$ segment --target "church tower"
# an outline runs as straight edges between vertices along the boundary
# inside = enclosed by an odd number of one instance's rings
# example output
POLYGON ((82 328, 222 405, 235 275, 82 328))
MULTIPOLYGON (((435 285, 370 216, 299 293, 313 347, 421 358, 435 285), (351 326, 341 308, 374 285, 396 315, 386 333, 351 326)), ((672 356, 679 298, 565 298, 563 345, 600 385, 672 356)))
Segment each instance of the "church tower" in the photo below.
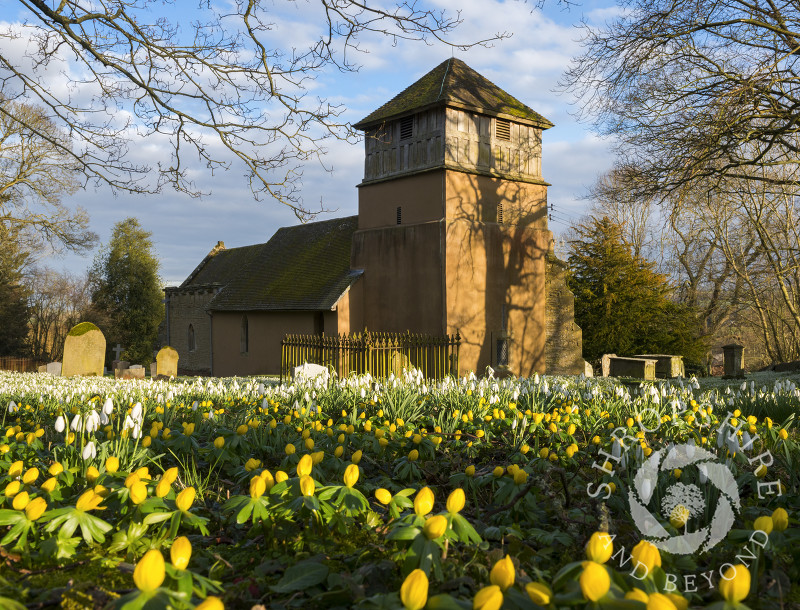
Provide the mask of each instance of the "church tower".
POLYGON ((564 284, 563 267, 552 254, 553 237, 547 225, 547 184, 541 176, 542 133, 553 124, 470 68, 463 61, 451 57, 354 126, 365 133, 365 173, 359 188, 358 228, 353 237, 351 267, 365 272, 357 286, 360 316, 369 330, 461 334, 460 369, 482 372, 486 366, 508 365, 515 374, 583 372, 580 331, 573 321, 573 298, 564 284))

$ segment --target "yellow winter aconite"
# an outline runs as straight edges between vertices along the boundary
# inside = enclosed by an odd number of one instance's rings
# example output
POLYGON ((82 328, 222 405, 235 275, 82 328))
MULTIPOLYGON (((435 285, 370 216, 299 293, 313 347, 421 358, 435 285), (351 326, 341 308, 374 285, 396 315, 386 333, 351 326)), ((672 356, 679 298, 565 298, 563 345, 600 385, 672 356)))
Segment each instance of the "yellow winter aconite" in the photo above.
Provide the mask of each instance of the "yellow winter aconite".
POLYGON ((47 508, 47 503, 43 498, 37 497, 30 501, 25 508, 26 517, 31 521, 35 521, 40 518, 47 508))
POLYGON ((280 483, 285 481, 289 478, 286 472, 279 470, 280 471, 276 471, 274 478, 276 483, 280 483))
POLYGON ((41 488, 44 492, 50 493, 55 490, 57 484, 57 480, 55 477, 51 477, 42 483, 41 488))
POLYGON ((689 605, 689 601, 685 598, 678 594, 674 593, 666 593, 666 595, 675 606, 677 610, 688 610, 689 605))
POLYGON ((85 512, 97 509, 101 509, 100 505, 103 499, 101 495, 97 493, 93 488, 84 492, 79 498, 76 504, 76 509, 85 512))
POLYGON ((490 580, 493 585, 500 587, 504 592, 515 583, 515 571, 513 563, 508 554, 504 558, 495 563, 490 572, 490 580))
POLYGON ((168 494, 171 489, 171 484, 163 475, 161 479, 156 486, 155 493, 158 498, 163 498, 168 494))
POLYGON ((437 515, 427 519, 423 528, 424 535, 430 540, 434 540, 437 539, 443 535, 447 529, 448 525, 446 516, 441 515, 437 515))
POLYGON ((734 604, 742 601, 749 595, 751 584, 751 575, 747 567, 741 564, 728 567, 722 574, 722 578, 719 581, 718 586, 720 593, 725 600, 734 604))
POLYGON ((605 532, 593 532, 586 546, 586 555, 589 560, 602 564, 608 561, 613 552, 613 541, 611 535, 605 532))
POLYGON ((160 587, 165 578, 165 563, 161 551, 155 549, 151 549, 144 555, 136 565, 133 575, 134 583, 140 591, 147 593, 151 593, 160 587))
POLYGON ((23 474, 22 479, 23 484, 27 485, 31 485, 37 480, 39 476, 39 472, 38 468, 34 467, 30 468, 23 474))
POLYGON ((647 610, 677 610, 676 606, 668 596, 664 594, 655 592, 649 595, 647 603, 647 610))
POLYGON ((629 599, 647 604, 649 597, 647 593, 642 590, 638 588, 634 588, 625 594, 625 599, 629 599))
POLYGON ((196 496, 196 491, 194 487, 190 486, 181 491, 176 497, 175 500, 176 507, 180 510, 184 512, 188 511, 193 504, 196 496))
POLYGON ((9 468, 8 472, 8 476, 12 478, 17 478, 21 476, 24 468, 24 463, 20 460, 13 462, 9 468))
POLYGON ((138 505, 145 501, 147 497, 147 488, 145 483, 141 481, 138 481, 130 487, 130 499, 134 504, 138 505))
POLYGON ((502 607, 504 599, 503 593, 499 586, 495 585, 490 585, 480 590, 475 596, 473 600, 473 610, 498 610, 502 607))
POLYGON ((8 497, 13 497, 18 493, 22 486, 21 482, 17 480, 9 482, 4 491, 4 495, 8 497))
POLYGON ((417 449, 413 449, 409 452, 408 456, 408 460, 412 462, 418 460, 419 456, 419 452, 417 449))
POLYGON ((225 446, 225 440, 222 436, 218 436, 220 437, 215 438, 213 444, 216 449, 221 449, 225 446))
POLYGON ((300 459, 296 468, 297 477, 301 477, 310 475, 313 467, 313 461, 312 457, 308 453, 300 459))
POLYGON ((788 512, 783 508, 778 508, 773 511, 771 516, 773 521, 774 530, 780 532, 786 530, 788 527, 788 518, 789 520, 788 512))
POLYGON ((314 496, 315 486, 314 480, 310 476, 306 475, 307 476, 300 477, 299 483, 301 494, 305 496, 314 496))
POLYGON ((463 489, 459 488, 452 491, 447 500, 446 505, 447 511, 452 514, 459 513, 464 508, 466 499, 463 489))
POLYGON ((526 584, 525 589, 531 601, 540 606, 545 606, 549 605, 552 598, 552 591, 545 583, 539 582, 531 582, 526 584))
POLYGON ((391 502, 392 498, 392 494, 386 488, 380 488, 375 491, 375 496, 378 501, 382 504, 387 505, 391 502))
POLYGON ((49 474, 53 476, 57 476, 62 473, 64 469, 62 464, 59 462, 54 462, 48 469, 49 474))
POLYGON ((419 516, 425 516, 432 511, 434 502, 434 495, 431 489, 427 486, 418 491, 414 501, 414 511, 419 516))
POLYGON ((251 498, 256 498, 260 497, 265 493, 267 485, 265 479, 260 476, 255 476, 251 479, 249 487, 249 491, 251 498))
POLYGON ((353 464, 359 464, 362 458, 363 454, 362 450, 358 450, 352 454, 351 460, 353 464))
POLYGON ((108 457, 105 463, 105 468, 107 472, 112 473, 116 473, 119 468, 119 460, 116 456, 108 457))
POLYGON ((423 570, 419 569, 414 569, 405 579, 400 590, 400 600, 406 610, 420 610, 424 608, 427 602, 429 585, 429 581, 427 576, 423 570))
POLYGON ((184 570, 188 565, 192 552, 192 547, 190 542, 186 536, 181 536, 175 539, 170 549, 170 556, 172 565, 179 570, 184 570))
POLYGON ((634 564, 634 568, 638 577, 643 577, 650 573, 654 567, 661 567, 661 560, 660 553, 657 547, 646 540, 642 540, 632 549, 631 554, 634 564))
POLYGON ((218 597, 214 596, 208 596, 201 604, 195 606, 195 610, 224 610, 224 604, 218 597))
POLYGON ((596 602, 607 594, 610 588, 610 578, 608 572, 604 566, 593 561, 586 561, 579 579, 579 583, 583 594, 585 598, 591 601, 596 602))
POLYGON ((355 463, 351 463, 345 470, 343 477, 344 482, 347 487, 351 488, 355 485, 358 480, 359 476, 359 468, 355 463))
POLYGON ((21 511, 25 509, 29 502, 29 495, 26 491, 22 491, 16 495, 13 499, 12 506, 15 510, 21 511))
POLYGON ((754 522, 753 527, 754 530, 759 530, 764 532, 769 535, 773 530, 774 524, 773 520, 771 516, 762 516, 757 518, 754 522))

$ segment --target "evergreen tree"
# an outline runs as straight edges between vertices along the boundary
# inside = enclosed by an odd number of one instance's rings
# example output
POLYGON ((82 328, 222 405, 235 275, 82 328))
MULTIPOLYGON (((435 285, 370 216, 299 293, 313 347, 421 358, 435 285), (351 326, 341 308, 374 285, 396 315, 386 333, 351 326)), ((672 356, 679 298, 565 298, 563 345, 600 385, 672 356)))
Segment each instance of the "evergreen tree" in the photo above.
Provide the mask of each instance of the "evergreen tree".
POLYGON ((27 356, 29 352, 28 345, 28 329, 29 317, 28 294, 22 282, 24 268, 30 255, 19 246, 19 236, 4 220, 0 225, 0 356, 27 356))
POLYGON ((136 218, 128 218, 115 225, 111 240, 97 255, 91 273, 93 320, 105 334, 109 351, 118 342, 126 348, 123 357, 134 363, 148 364, 151 360, 159 324, 163 316, 162 292, 158 274, 159 262, 152 252, 151 233, 143 229, 136 218))
POLYGON ((605 217, 592 219, 575 229, 576 238, 570 241, 568 262, 570 267, 569 285, 575 296, 575 321, 583 330, 583 353, 586 360, 597 361, 605 352, 625 356, 647 353, 653 354, 660 353, 683 355, 689 363, 701 361, 705 348, 698 338, 698 324, 692 311, 671 298, 672 290, 667 277, 654 271, 654 264, 634 255, 623 239, 620 228, 605 217))

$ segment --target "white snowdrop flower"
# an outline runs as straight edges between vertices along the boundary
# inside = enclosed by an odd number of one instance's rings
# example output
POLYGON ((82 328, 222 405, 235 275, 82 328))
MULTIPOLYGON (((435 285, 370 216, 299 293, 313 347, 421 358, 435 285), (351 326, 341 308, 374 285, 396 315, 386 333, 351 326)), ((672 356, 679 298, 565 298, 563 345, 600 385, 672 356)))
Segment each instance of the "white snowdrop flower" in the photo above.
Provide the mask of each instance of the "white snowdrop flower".
POLYGON ((652 492, 652 482, 649 478, 645 478, 642 483, 641 488, 641 496, 644 501, 648 501, 652 492))
POLYGON ((540 380, 539 374, 537 373, 536 372, 533 379, 533 383, 537 385, 539 384, 540 380))
POLYGON ((13 400, 9 402, 8 407, 8 412, 11 413, 16 413, 19 409, 16 403, 13 400))
POLYGON ((66 419, 63 415, 59 415, 56 419, 54 426, 56 431, 61 434, 65 429, 66 427, 66 419))
POLYGON ((515 417, 512 422, 511 429, 512 427, 512 430, 516 429, 517 425, 517 421, 518 421, 516 417, 515 417))
POLYGON ((92 433, 98 429, 100 421, 99 414, 98 416, 97 412, 92 410, 86 415, 85 420, 85 429, 87 433, 92 433))
POLYGON ((360 396, 363 400, 364 399, 366 395, 366 391, 365 388, 362 387, 360 391, 360 396))
POLYGON ((133 427, 131 435, 134 439, 138 439, 141 438, 142 433, 141 431, 141 427, 138 423, 133 427))
POLYGON ((96 455, 96 449, 94 441, 90 441, 90 442, 86 444, 83 450, 82 455, 83 460, 94 459, 96 455))
POLYGON ((141 402, 134 403, 131 413, 131 417, 135 420, 141 420, 143 413, 143 408, 141 402))
POLYGON ((99 417, 99 424, 105 426, 111 421, 104 411, 101 411, 99 417))
POLYGON ((123 429, 130 429, 134 427, 135 423, 134 419, 130 415, 126 415, 123 425, 123 429))
POLYGON ((111 398, 107 398, 103 405, 102 410, 105 415, 111 415, 113 412, 114 406, 113 402, 111 398))
POLYGON ((72 420, 70 425, 70 429, 74 431, 77 431, 81 425, 81 420, 82 418, 80 413, 77 413, 72 420))
POLYGON ((615 438, 612 444, 612 455, 615 459, 620 457, 622 452, 621 449, 621 445, 618 439, 615 438))

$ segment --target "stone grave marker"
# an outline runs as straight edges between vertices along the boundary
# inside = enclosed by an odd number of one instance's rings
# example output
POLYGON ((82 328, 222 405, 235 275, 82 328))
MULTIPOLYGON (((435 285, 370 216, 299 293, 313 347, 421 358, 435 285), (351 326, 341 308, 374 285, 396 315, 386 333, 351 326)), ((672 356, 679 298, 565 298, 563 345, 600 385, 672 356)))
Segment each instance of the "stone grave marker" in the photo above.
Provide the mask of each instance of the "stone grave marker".
POLYGON ((589 377, 593 377, 594 375, 593 368, 591 364, 587 361, 584 360, 584 376, 588 378, 589 377))
POLYGON ((60 376, 62 373, 62 362, 51 362, 46 365, 46 372, 54 376, 60 376))
POLYGON ((156 357, 157 369, 157 377, 177 377, 177 368, 179 357, 178 351, 169 346, 164 346, 158 353, 156 357))
POLYGON ((655 373, 657 378, 668 378, 685 377, 685 370, 682 356, 665 355, 661 354, 653 355, 645 354, 647 355, 637 355, 633 357, 638 358, 653 359, 657 360, 655 373))
POLYGON ((612 357, 609 359, 610 365, 610 376, 617 377, 628 377, 647 380, 655 380, 655 371, 657 360, 646 358, 612 357))
POLYGON ((38 372, 41 373, 46 373, 47 371, 47 365, 45 364, 43 365, 39 365, 38 368, 38 372))
POLYGON ((324 377, 324 381, 327 383, 329 376, 328 368, 321 365, 310 363, 304 363, 304 364, 293 369, 293 378, 295 382, 305 381, 314 379, 318 377, 324 377))
POLYGON ((129 368, 130 364, 128 361, 118 360, 114 360, 112 363, 112 369, 114 373, 115 378, 121 378, 123 372, 129 368))
POLYGON ((122 372, 121 379, 125 380, 132 379, 144 379, 145 375, 145 370, 142 365, 134 364, 129 367, 122 372))
POLYGON ((120 345, 122 344, 117 343, 117 344, 112 350, 115 354, 115 361, 120 361, 121 355, 121 353, 126 349, 120 345))
POLYGON ((610 374, 610 359, 616 357, 616 354, 604 354, 601 359, 601 373, 603 377, 608 377, 610 374))
POLYGON ((744 346, 737 344, 730 344, 722 347, 724 360, 724 377, 733 378, 744 378, 743 350, 744 346))
POLYGON ((158 375, 158 367, 157 362, 152 362, 150 365, 150 375, 152 379, 156 379, 158 375))
POLYGON ((104 335, 97 326, 88 322, 81 322, 70 330, 65 340, 61 372, 62 376, 73 376, 77 375, 90 376, 102 376, 104 369, 106 342, 104 335))

